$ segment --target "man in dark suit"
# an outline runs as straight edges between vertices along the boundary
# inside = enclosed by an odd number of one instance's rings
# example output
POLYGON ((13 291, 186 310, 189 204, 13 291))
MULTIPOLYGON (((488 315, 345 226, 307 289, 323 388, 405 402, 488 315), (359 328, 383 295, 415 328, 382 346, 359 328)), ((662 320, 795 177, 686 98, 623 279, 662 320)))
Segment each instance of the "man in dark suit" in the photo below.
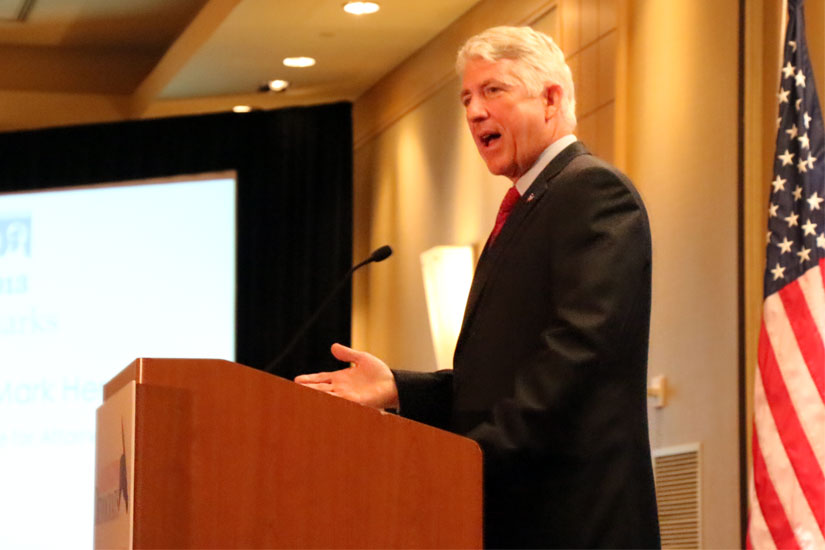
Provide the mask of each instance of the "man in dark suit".
POLYGON ((648 219, 639 195, 625 175, 589 154, 573 134, 575 126, 573 83, 562 53, 549 37, 528 28, 496 27, 470 39, 460 51, 457 66, 463 78, 461 97, 472 136, 490 171, 513 180, 492 233, 478 263, 454 357, 454 370, 431 373, 392 371, 378 357, 335 344, 333 355, 354 365, 341 371, 298 377, 297 382, 368 405, 398 409, 401 415, 460 433, 480 443, 484 459, 486 547, 648 548, 660 545, 648 436, 646 398, 646 373, 651 291, 651 247, 648 219))

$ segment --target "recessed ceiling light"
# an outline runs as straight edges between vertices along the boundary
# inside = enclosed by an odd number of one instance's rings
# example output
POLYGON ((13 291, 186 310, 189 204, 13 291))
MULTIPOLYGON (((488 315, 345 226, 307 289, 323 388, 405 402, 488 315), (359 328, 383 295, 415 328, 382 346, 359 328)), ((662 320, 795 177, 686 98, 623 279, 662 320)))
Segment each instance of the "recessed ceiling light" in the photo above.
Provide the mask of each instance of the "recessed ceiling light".
POLYGON ((288 57, 283 60, 283 64, 288 67, 298 67, 300 68, 313 66, 316 62, 314 58, 308 57, 288 57))
POLYGON ((356 15, 372 14, 378 11, 380 7, 377 3, 369 1, 351 1, 344 4, 343 9, 348 13, 356 15))
POLYGON ((276 79, 267 82, 262 88, 262 91, 282 92, 288 88, 290 84, 288 81, 280 79, 276 79))
POLYGON ((233 112, 238 113, 247 113, 251 111, 252 111, 252 107, 248 105, 237 105, 232 108, 233 112))

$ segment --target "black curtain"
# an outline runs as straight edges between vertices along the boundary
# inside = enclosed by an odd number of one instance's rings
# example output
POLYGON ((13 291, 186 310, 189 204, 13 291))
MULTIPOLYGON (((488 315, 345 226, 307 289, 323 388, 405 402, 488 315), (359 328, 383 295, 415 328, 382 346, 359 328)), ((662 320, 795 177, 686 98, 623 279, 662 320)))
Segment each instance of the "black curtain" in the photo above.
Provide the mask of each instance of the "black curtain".
MULTIPOLYGON (((277 355, 350 266, 352 246, 352 128, 350 103, 337 104, 236 114, 229 113, 57 128, 0 134, 0 191, 30 190, 228 170, 238 172, 236 359, 241 363, 261 369, 277 355)), ((331 342, 349 343, 351 294, 346 287, 275 372, 289 379, 303 372, 340 368, 328 353, 331 342)))

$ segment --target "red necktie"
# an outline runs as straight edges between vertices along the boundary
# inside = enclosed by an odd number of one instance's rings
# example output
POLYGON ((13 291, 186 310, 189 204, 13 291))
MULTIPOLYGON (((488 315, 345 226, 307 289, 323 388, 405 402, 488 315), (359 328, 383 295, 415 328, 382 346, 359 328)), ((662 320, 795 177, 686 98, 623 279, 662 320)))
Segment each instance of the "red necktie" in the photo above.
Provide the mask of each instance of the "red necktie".
POLYGON ((496 218, 495 224, 489 239, 488 245, 492 245, 502 229, 511 211, 520 198, 520 194, 515 185, 513 185, 508 191, 504 197, 500 206, 500 208, 496 218))

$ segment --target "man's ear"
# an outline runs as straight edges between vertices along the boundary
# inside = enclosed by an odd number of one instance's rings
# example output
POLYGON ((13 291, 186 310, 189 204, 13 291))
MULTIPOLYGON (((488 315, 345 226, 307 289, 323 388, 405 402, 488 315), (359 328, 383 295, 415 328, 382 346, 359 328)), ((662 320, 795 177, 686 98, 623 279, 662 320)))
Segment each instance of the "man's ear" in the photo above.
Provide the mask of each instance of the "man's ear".
POLYGON ((563 96, 563 91, 560 85, 547 83, 544 88, 542 95, 545 109, 545 120, 549 120, 558 113, 561 107, 561 100, 563 96))

